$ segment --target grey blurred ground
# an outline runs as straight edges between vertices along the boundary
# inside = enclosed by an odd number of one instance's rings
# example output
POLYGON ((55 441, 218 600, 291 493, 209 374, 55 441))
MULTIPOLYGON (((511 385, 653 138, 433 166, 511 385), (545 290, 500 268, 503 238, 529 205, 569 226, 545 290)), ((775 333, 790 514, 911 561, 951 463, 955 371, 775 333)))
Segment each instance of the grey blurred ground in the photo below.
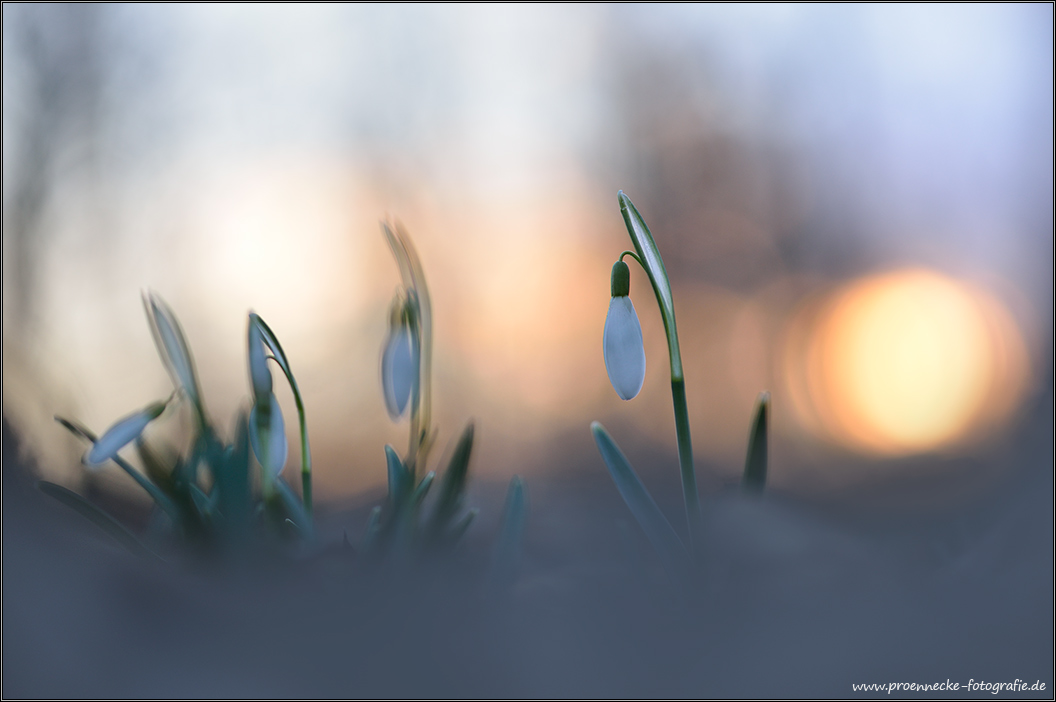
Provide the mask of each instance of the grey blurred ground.
MULTIPOLYGON (((1052 391, 1038 400, 1022 429, 999 454, 1013 467, 988 495, 928 511, 883 508, 898 502, 905 482, 874 486, 870 495, 849 496, 836 506, 771 493, 759 501, 715 491, 706 503, 708 575, 700 590, 685 597, 670 587, 596 457, 585 452, 566 474, 529 483, 532 511, 517 585, 505 596, 492 595, 483 587, 503 486, 478 483, 472 499, 484 509, 460 553, 448 565, 379 572, 342 556, 296 565, 280 563, 233 572, 202 566, 144 564, 121 550, 91 524, 37 492, 5 420, 3 477, 3 698, 130 697, 851 697, 853 683, 1042 680, 1045 693, 1002 693, 996 698, 1053 697, 1053 556, 1052 391)), ((364 496, 354 504, 334 507, 323 518, 323 533, 337 545, 345 528, 356 542, 375 496, 364 496)), ((678 483, 655 473, 658 502, 677 516, 678 483)), ((985 697, 962 690, 935 696, 985 697)))

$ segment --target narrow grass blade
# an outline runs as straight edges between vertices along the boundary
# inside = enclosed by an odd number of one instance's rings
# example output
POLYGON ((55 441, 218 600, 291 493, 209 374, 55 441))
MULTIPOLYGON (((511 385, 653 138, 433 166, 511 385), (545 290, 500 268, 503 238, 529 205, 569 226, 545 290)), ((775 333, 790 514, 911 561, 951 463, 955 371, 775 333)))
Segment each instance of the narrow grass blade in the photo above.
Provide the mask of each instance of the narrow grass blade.
POLYGON ((161 560, 159 556, 144 545, 129 531, 114 518, 76 493, 56 484, 43 480, 38 482, 37 487, 44 493, 76 511, 95 524, 134 555, 151 560, 161 560))
POLYGON ((745 489, 760 492, 765 488, 767 478, 768 458, 768 419, 770 400, 769 392, 762 392, 758 399, 755 413, 750 431, 745 465, 742 480, 742 485, 745 489))
POLYGON ((515 475, 511 480, 508 490, 497 544, 492 565, 491 578, 493 585, 502 588, 508 588, 513 584, 521 554, 523 537, 528 513, 527 491, 522 479, 515 475))
POLYGON ((442 533, 460 508, 467 479, 469 462, 471 457, 474 435, 474 424, 470 421, 463 432, 456 446, 447 469, 441 481, 439 498, 432 518, 434 534, 438 535, 442 533))
POLYGON ((678 579, 685 579, 688 575, 688 554, 676 533, 640 480, 622 452, 600 422, 592 422, 591 429, 599 450, 621 495, 669 572, 678 579))

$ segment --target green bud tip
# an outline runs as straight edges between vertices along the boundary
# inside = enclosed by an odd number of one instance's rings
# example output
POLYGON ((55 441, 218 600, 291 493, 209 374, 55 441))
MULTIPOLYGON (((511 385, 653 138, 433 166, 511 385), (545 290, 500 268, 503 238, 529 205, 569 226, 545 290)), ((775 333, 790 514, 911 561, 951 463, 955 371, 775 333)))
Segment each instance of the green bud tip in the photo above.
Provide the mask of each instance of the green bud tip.
POLYGON ((628 265, 621 260, 617 260, 612 267, 611 278, 611 293, 612 297, 624 297, 629 295, 630 275, 628 265))
POLYGON ((164 402, 157 402, 153 403, 146 408, 145 407, 144 413, 152 420, 157 418, 163 413, 167 406, 168 400, 164 402))

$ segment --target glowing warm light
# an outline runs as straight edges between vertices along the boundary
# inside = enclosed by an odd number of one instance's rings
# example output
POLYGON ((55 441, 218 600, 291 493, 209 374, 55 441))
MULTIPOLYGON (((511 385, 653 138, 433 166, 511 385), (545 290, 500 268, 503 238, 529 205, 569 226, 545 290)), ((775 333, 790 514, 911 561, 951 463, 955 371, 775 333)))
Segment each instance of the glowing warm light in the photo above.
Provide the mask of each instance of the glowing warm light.
POLYGON ((1024 385, 1027 364, 1023 341, 1014 322, 1001 305, 984 293, 934 272, 916 268, 858 280, 840 291, 807 323, 789 357, 791 374, 801 376, 791 382, 793 399, 807 423, 841 442, 862 449, 891 454, 915 452, 939 447, 960 439, 973 428, 994 424, 1013 409, 1024 385))
MULTIPOLYGON (((324 159, 276 159, 222 174, 215 192, 203 198, 199 220, 195 222, 198 239, 195 253, 202 266, 197 291, 209 301, 203 306, 223 329, 242 316, 251 307, 283 322, 287 335, 312 333, 321 328, 331 327, 359 312, 368 292, 363 260, 353 251, 357 240, 352 236, 356 198, 360 190, 348 173, 324 159)), ((374 235, 373 213, 364 229, 374 235)))

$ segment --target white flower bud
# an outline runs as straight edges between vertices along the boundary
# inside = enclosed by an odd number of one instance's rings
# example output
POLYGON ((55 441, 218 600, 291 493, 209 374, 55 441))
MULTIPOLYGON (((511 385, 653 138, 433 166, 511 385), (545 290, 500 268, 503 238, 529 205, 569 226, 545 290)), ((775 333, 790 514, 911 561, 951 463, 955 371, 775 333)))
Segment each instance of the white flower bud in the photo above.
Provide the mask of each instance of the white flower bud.
POLYGON ((251 411, 249 425, 250 441, 255 456, 269 478, 274 480, 282 471, 287 461, 288 446, 282 413, 275 396, 269 393, 267 401, 256 403, 251 411))
POLYGON ((148 424, 162 413, 167 404, 158 402, 153 404, 118 421, 105 432, 93 445, 83 458, 82 462, 91 467, 96 467, 115 457, 119 450, 140 436, 148 424))
POLYGON ((254 321, 251 314, 248 332, 248 360, 252 387, 255 401, 259 402, 269 396, 272 391, 272 379, 271 372, 267 365, 267 360, 264 349, 264 340, 259 326, 254 321))
POLYGON ((411 399, 418 391, 420 358, 419 344, 417 336, 408 324, 400 324, 392 329, 382 355, 382 381, 386 407, 390 416, 394 420, 399 419, 404 414, 411 399))
POLYGON ((604 328, 603 341, 604 360, 610 381, 619 396, 625 400, 630 400, 638 394, 644 382, 646 361, 641 328, 634 306, 628 296, 614 296, 611 300, 604 328))

